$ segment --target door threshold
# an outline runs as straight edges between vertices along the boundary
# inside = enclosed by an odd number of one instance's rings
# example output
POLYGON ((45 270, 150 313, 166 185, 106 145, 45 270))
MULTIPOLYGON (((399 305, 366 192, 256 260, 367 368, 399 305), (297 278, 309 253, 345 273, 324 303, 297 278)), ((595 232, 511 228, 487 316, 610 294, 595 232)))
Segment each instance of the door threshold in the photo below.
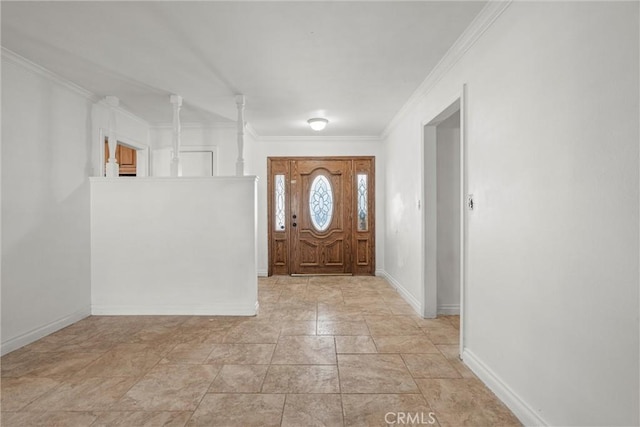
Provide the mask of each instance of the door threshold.
POLYGON ((290 274, 290 276, 295 277, 300 277, 319 276, 353 276, 353 274, 351 273, 325 273, 305 274, 301 274, 298 273, 294 274, 290 274))

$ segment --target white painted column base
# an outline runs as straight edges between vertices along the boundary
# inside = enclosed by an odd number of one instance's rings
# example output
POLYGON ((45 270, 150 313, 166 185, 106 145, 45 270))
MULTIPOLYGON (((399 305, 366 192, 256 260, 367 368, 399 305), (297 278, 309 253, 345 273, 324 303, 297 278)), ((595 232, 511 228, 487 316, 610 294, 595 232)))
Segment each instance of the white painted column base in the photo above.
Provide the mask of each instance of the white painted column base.
POLYGON ((106 177, 119 177, 119 163, 110 161, 106 163, 105 168, 105 173, 106 177))
POLYGON ((170 169, 171 178, 172 177, 178 177, 182 176, 182 169, 181 165, 180 160, 179 158, 173 158, 171 162, 170 169))

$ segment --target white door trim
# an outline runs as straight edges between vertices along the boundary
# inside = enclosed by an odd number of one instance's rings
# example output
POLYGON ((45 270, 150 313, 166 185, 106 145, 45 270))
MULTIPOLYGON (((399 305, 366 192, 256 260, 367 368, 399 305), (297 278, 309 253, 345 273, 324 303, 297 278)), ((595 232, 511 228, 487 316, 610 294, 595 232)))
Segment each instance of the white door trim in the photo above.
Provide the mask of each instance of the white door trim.
MULTIPOLYGON (((136 150, 136 155, 137 163, 136 176, 149 176, 149 163, 150 153, 149 146, 122 135, 118 135, 117 140, 120 143, 136 150)), ((99 128, 99 139, 98 143, 99 151, 98 149, 100 165, 100 176, 105 176, 105 163, 106 161, 104 151, 104 142, 108 135, 108 130, 103 128, 99 128)))
POLYGON ((188 152, 212 152, 212 176, 218 176, 218 145, 183 145, 179 148, 181 153, 188 152))
POLYGON ((421 250, 422 315, 426 318, 434 318, 437 314, 437 277, 436 273, 437 259, 437 217, 436 202, 437 198, 436 175, 436 126, 457 111, 460 110, 460 259, 460 348, 460 355, 464 349, 465 315, 465 299, 467 284, 466 270, 467 248, 467 237, 466 233, 467 213, 465 201, 467 192, 467 169, 466 105, 466 83, 457 94, 447 103, 440 108, 435 116, 428 117, 421 121, 422 142, 421 147, 421 188, 422 208, 421 215, 422 219, 421 250))

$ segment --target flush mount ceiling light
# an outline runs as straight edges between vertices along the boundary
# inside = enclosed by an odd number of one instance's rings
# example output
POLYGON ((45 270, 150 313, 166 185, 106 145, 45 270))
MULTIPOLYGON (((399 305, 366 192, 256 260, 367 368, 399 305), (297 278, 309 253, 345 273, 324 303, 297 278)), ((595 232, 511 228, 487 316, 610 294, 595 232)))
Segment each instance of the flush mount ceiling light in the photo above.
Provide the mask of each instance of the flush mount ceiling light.
POLYGON ((327 125, 328 124, 328 120, 324 118, 312 118, 307 121, 311 128, 315 131, 320 131, 324 129, 327 125))

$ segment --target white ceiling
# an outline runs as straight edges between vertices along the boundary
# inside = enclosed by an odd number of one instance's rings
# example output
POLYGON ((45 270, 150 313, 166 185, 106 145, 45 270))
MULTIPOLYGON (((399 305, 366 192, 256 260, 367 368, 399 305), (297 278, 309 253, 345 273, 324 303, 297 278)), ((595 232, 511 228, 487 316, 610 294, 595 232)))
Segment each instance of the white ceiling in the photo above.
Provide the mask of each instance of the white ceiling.
POLYGON ((324 116, 331 120, 323 136, 378 136, 405 102, 484 6, 485 1, 397 1, 317 2, 305 1, 151 2, 17 2, 1 1, 2 46, 101 96, 116 95, 126 109, 154 124, 172 122, 169 94, 176 93, 184 97, 183 122, 228 122, 236 119, 235 93, 246 95, 246 119, 260 136, 317 136, 305 123, 309 117, 324 116))

